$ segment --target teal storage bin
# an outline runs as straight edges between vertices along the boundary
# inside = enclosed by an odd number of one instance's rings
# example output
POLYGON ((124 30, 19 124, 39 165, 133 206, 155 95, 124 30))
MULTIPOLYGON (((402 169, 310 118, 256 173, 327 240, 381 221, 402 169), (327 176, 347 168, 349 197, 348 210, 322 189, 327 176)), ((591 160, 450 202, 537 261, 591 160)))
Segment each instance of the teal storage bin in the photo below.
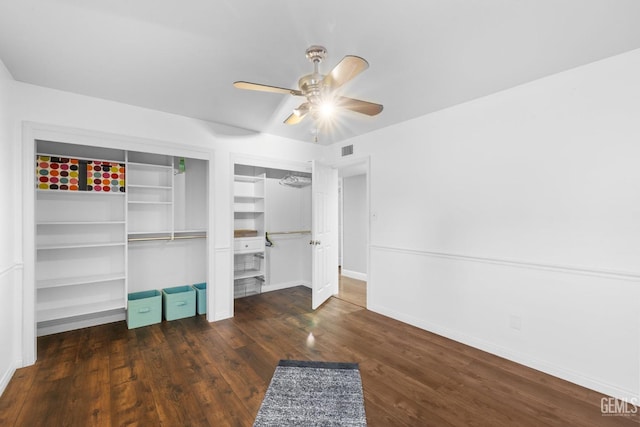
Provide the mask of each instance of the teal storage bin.
POLYGON ((196 310, 198 315, 206 314, 207 303, 206 290, 206 283, 200 283, 192 285, 196 292, 196 310))
POLYGON ((196 298, 196 291, 190 286, 184 285, 186 286, 180 286, 162 289, 162 301, 164 314, 164 318, 169 321, 189 317, 195 316, 196 298))
POLYGON ((162 319, 162 296, 159 290, 150 290, 128 294, 127 316, 127 324, 129 329, 136 328, 153 324, 160 323, 162 319))

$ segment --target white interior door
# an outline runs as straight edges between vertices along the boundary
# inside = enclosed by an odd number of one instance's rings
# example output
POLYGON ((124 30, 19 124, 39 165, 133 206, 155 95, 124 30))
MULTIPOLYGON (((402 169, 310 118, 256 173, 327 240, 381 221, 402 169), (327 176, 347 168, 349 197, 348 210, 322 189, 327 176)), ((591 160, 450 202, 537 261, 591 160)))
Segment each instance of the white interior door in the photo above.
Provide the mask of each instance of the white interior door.
POLYGON ((310 243, 312 247, 312 308, 316 309, 331 296, 338 293, 338 170, 313 160, 312 169, 312 235, 310 243))

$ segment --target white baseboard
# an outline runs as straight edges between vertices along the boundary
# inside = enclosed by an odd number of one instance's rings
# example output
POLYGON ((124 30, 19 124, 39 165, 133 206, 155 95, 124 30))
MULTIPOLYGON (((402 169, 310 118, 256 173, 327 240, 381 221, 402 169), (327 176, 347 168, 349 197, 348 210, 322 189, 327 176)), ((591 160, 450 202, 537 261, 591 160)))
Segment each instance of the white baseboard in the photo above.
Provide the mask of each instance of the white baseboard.
POLYGON ((208 318, 209 314, 207 312, 207 320, 210 322, 214 322, 223 320, 228 319, 233 317, 233 313, 226 311, 222 312, 216 312, 216 316, 213 318, 208 318))
POLYGON ((344 269, 341 270, 341 275, 358 280, 365 281, 367 281, 367 274, 350 270, 344 269))
POLYGON ((0 396, 3 394, 5 390, 13 376, 16 370, 16 366, 10 366, 3 374, 1 378, 0 379, 0 396))
POLYGON ((310 283, 302 281, 291 281, 287 282, 262 286, 262 293, 269 292, 299 286, 304 286, 311 287, 310 283))

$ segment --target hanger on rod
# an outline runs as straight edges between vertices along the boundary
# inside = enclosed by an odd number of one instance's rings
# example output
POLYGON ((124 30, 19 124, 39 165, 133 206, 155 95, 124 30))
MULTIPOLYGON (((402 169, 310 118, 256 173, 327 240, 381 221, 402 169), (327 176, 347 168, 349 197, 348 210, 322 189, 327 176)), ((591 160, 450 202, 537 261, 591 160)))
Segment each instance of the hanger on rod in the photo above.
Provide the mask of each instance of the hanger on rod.
POLYGON ((291 187, 300 188, 308 186, 312 184, 311 178, 303 176, 292 174, 294 173, 289 173, 279 181, 280 185, 289 186, 291 187))

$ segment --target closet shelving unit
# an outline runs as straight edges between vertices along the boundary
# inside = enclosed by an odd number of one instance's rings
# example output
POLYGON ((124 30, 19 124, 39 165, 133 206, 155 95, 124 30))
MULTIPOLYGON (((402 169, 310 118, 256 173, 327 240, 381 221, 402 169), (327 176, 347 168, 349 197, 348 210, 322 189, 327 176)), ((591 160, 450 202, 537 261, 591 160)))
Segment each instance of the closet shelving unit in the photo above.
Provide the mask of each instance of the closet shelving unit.
POLYGON ((235 237, 234 242, 234 297, 237 298, 261 293, 262 286, 265 281, 265 240, 264 236, 265 230, 265 203, 266 175, 263 173, 255 176, 247 175, 234 175, 234 230, 252 230, 256 231, 256 236, 246 237, 235 237))
MULTIPOLYGON (((126 308, 126 245, 125 192, 72 191, 49 189, 41 189, 37 187, 36 195, 36 322, 58 322, 68 318, 126 308)), ((53 158, 68 154, 47 152, 48 145, 39 145, 38 156, 53 158)), ((114 159, 104 161, 123 164, 122 152, 114 150, 114 159)), ((72 157, 81 160, 88 160, 81 157, 72 157)), ((78 179, 87 179, 80 175, 78 179)))
MULTIPOLYGON (((143 241, 166 240, 198 239, 207 237, 206 226, 206 214, 196 213, 195 225, 183 217, 179 222, 177 212, 181 209, 176 199, 178 179, 179 159, 169 156, 130 152, 128 156, 128 183, 127 187, 128 197, 127 203, 128 217, 128 238, 129 242, 143 241)), ((195 198, 205 198, 203 193, 195 198)), ((182 192, 187 191, 182 187, 182 192)))
POLYGON ((206 282, 207 259, 205 242, 207 237, 206 170, 207 165, 205 161, 194 159, 182 159, 174 156, 128 151, 127 155, 128 177, 127 197, 128 285, 129 292, 136 292, 188 284, 206 282), (183 161, 186 169, 181 170, 180 165, 183 161))
POLYGON ((124 319, 128 293, 170 286, 205 282, 207 275, 207 254, 206 247, 208 216, 207 187, 208 161, 200 159, 182 159, 191 169, 178 174, 181 159, 175 156, 50 141, 36 141, 35 232, 36 265, 35 272, 37 334, 44 335, 124 319), (116 163, 113 170, 94 171, 94 176, 89 177, 89 165, 95 168, 103 162, 116 163), (109 191, 105 191, 106 181, 111 179, 109 191), (100 191, 93 186, 101 179, 100 191), (60 190, 63 175, 65 188, 60 190))
MULTIPOLYGON (((174 227, 174 188, 173 183, 174 169, 167 156, 155 156, 150 159, 158 163, 144 163, 140 161, 128 161, 128 198, 127 202, 128 214, 128 232, 129 238, 148 236, 172 236, 174 227)), ((128 157, 137 159, 134 153, 129 153, 128 157)))

